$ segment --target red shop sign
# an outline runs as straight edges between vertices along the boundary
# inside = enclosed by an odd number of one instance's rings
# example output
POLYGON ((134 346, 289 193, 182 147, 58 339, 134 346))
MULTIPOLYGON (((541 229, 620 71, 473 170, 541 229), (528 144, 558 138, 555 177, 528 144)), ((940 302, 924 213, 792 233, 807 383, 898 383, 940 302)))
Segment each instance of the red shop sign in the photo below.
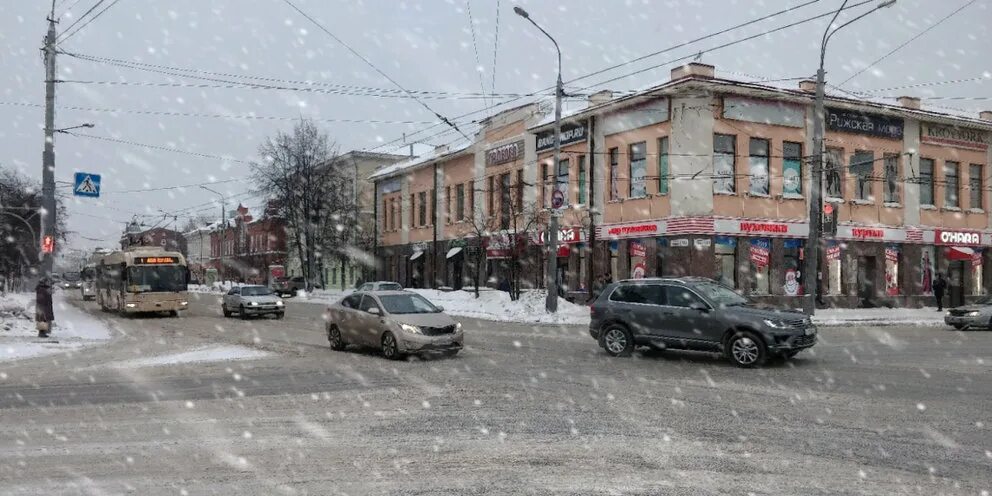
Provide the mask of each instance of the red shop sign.
POLYGON ((884 229, 872 228, 851 228, 852 238, 865 239, 883 239, 885 235, 884 229))
POLYGON ((788 233, 790 227, 786 224, 764 222, 742 221, 739 226, 741 232, 746 233, 758 233, 781 234, 788 233))
POLYGON ((658 232, 659 226, 657 222, 650 222, 652 223, 637 224, 609 227, 606 232, 607 236, 618 237, 627 236, 637 234, 653 234, 658 232))
POLYGON ((977 246, 981 245, 981 234, 973 231, 959 231, 935 230, 935 245, 950 245, 973 246, 977 246))

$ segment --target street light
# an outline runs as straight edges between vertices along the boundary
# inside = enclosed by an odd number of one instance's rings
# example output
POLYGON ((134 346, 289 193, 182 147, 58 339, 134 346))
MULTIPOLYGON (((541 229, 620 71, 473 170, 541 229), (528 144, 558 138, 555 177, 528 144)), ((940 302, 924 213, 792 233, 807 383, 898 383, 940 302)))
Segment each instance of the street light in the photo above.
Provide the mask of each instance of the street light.
MULTIPOLYGON (((563 92, 560 48, 556 40, 530 17, 528 13, 518 5, 513 8, 516 14, 532 23, 539 30, 553 43, 557 53, 557 63, 558 71, 556 87, 554 138, 553 172, 555 179, 555 191, 559 191, 558 176, 557 172, 560 162, 561 109, 563 92)), ((558 218, 560 213, 552 204, 548 234, 548 264, 546 278, 547 295, 546 304, 546 312, 553 313, 557 312, 558 294, 557 261, 559 226, 558 218)))
POLYGON ((224 269, 223 258, 224 244, 226 236, 226 198, 223 194, 204 185, 200 185, 200 188, 213 193, 221 197, 222 214, 221 221, 223 227, 220 232, 221 236, 220 242, 218 248, 219 276, 223 284, 224 279, 223 275, 224 269))
POLYGON ((821 239, 822 219, 822 192, 823 172, 822 161, 823 157, 824 89, 825 80, 824 61, 827 44, 832 36, 841 29, 880 9, 889 7, 896 3, 896 0, 886 0, 879 3, 874 8, 835 28, 831 26, 849 1, 845 0, 836 12, 825 30, 821 40, 820 57, 816 84, 813 139, 813 163, 809 221, 810 227, 805 253, 805 266, 803 271, 806 290, 806 297, 804 301, 804 311, 810 316, 814 315, 820 276, 818 265, 821 239))
POLYGON ((67 132, 70 130, 81 128, 94 128, 96 124, 90 123, 85 123, 80 125, 59 129, 53 131, 59 133, 72 134, 67 132))

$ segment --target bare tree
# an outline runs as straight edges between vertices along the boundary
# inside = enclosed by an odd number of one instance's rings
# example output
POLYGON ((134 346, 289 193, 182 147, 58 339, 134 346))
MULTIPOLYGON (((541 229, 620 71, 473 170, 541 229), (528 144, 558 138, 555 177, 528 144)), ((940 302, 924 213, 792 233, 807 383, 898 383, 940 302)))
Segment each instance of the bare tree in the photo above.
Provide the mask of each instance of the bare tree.
POLYGON ((313 288, 324 253, 333 253, 343 245, 344 233, 348 226, 341 222, 352 201, 347 187, 348 179, 340 161, 337 148, 312 119, 301 119, 290 133, 279 132, 265 141, 259 148, 260 162, 252 165, 253 177, 260 190, 274 199, 280 215, 285 218, 291 235, 291 243, 296 250, 309 288, 313 288))
MULTIPOLYGON (((41 185, 18 171, 0 167, 0 282, 5 287, 18 286, 23 287, 23 282, 37 275, 40 262, 40 242, 41 216, 40 211, 42 203, 41 185)), ((67 212, 62 198, 57 198, 58 220, 56 227, 56 250, 61 250, 67 233, 65 226, 67 212)))

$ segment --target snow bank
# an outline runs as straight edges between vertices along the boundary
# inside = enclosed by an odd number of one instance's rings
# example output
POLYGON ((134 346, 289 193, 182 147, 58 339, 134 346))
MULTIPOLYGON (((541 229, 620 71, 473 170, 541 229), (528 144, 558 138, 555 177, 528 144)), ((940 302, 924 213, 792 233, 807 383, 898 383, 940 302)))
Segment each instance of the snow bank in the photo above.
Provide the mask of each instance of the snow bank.
POLYGON ((110 367, 119 368, 137 368, 192 363, 214 362, 259 359, 274 355, 268 352, 257 350, 247 347, 235 345, 219 345, 199 348, 190 351, 118 362, 109 364, 110 367))
POLYGON ((924 308, 877 308, 855 309, 818 309, 812 320, 818 325, 827 326, 853 326, 857 325, 870 326, 914 325, 919 326, 944 326, 944 312, 938 312, 934 306, 924 308))
POLYGON ((54 294, 54 307, 56 319, 50 339, 38 338, 34 317, 34 293, 7 293, 0 298, 0 361, 34 357, 75 350, 110 340, 111 333, 107 324, 70 304, 65 299, 64 295, 58 293, 54 294))
POLYGON ((424 296, 435 304, 443 306, 446 313, 452 315, 506 322, 589 325, 589 307, 574 304, 559 298, 557 314, 550 314, 545 311, 546 290, 524 291, 518 301, 511 301, 508 292, 491 290, 480 290, 480 296, 477 300, 471 290, 454 291, 450 292, 426 289, 409 289, 424 296))

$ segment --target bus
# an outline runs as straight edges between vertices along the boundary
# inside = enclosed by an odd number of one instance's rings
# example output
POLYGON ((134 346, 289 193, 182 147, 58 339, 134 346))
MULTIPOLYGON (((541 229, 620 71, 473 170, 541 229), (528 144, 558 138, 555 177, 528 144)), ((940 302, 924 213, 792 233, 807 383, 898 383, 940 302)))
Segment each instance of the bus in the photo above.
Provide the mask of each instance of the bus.
POLYGON ((86 264, 80 273, 81 279, 81 294, 84 301, 95 299, 96 295, 96 281, 97 263, 91 262, 86 264))
POLYGON ((168 251, 158 247, 135 247, 126 251, 117 251, 104 255, 97 266, 97 300, 102 310, 127 314, 133 314, 151 312, 166 312, 173 316, 178 316, 178 312, 187 308, 188 304, 187 286, 189 274, 185 259, 181 253, 168 251))

